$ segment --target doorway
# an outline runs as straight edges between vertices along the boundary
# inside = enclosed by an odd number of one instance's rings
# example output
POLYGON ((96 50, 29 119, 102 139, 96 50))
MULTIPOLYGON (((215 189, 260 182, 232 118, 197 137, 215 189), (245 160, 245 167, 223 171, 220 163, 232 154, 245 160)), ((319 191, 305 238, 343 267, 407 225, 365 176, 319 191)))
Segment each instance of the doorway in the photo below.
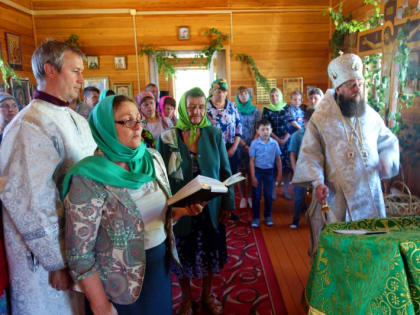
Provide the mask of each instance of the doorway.
POLYGON ((190 89, 194 87, 198 87, 207 95, 211 84, 209 71, 208 69, 186 68, 178 68, 176 74, 174 78, 174 97, 178 105, 183 94, 190 89))

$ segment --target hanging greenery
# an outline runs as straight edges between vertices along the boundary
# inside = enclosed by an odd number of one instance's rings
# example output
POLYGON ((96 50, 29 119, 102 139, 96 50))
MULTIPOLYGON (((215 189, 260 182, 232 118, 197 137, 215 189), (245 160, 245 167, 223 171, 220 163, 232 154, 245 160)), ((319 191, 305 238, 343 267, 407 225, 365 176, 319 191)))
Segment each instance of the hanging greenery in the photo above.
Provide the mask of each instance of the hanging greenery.
POLYGON ((228 35, 221 32, 215 28, 210 28, 209 30, 205 31, 204 35, 209 37, 211 41, 209 46, 203 49, 198 55, 200 59, 200 64, 202 64, 202 60, 205 60, 205 64, 206 68, 209 68, 214 53, 221 51, 223 48, 223 42, 227 41, 228 37, 228 35))
POLYGON ((80 49, 81 45, 78 40, 80 40, 79 39, 78 35, 74 34, 71 34, 67 40, 66 39, 65 43, 75 48, 80 49))
POLYGON ((407 94, 405 89, 407 84, 407 80, 420 79, 420 74, 417 68, 411 69, 408 58, 411 50, 407 45, 407 38, 409 34, 407 26, 410 22, 408 21, 403 28, 400 28, 397 35, 398 45, 398 50, 396 55, 393 60, 398 69, 398 96, 397 111, 389 113, 385 92, 389 87, 390 82, 388 77, 381 77, 381 54, 376 54, 368 56, 363 59, 364 66, 364 75, 367 83, 366 85, 368 92, 368 104, 372 106, 383 117, 385 121, 392 121, 390 128, 392 132, 398 136, 402 151, 409 161, 414 165, 420 161, 420 156, 416 149, 419 140, 420 130, 420 124, 414 123, 411 127, 403 122, 401 112, 405 108, 411 108, 416 97, 420 95, 420 91, 415 91, 414 94, 407 94))
POLYGON ((366 89, 368 93, 368 104, 374 108, 382 117, 386 117, 386 106, 385 93, 388 88, 389 84, 389 78, 385 77, 381 78, 381 54, 373 54, 363 58, 364 70, 364 77, 366 81, 366 89))
POLYGON ((372 5, 375 7, 374 13, 366 20, 361 22, 356 20, 352 18, 352 13, 348 16, 343 16, 343 2, 340 2, 337 12, 330 8, 327 10, 328 14, 333 22, 335 26, 335 30, 330 41, 331 53, 333 57, 337 57, 344 43, 345 36, 357 32, 367 30, 367 29, 381 25, 384 16, 380 12, 380 1, 372 0, 364 0, 364 3, 372 5))
MULTIPOLYGON (((204 35, 209 37, 211 41, 209 45, 198 53, 194 59, 188 64, 192 65, 199 64, 200 66, 204 65, 206 68, 210 68, 211 61, 214 53, 221 51, 224 47, 223 43, 228 40, 228 35, 223 33, 215 28, 211 28, 203 33, 204 35)), ((180 62, 179 58, 174 54, 170 54, 165 50, 156 50, 148 45, 140 48, 140 55, 155 56, 159 74, 162 70, 166 77, 176 74, 176 69, 173 64, 173 62, 180 62)), ((250 67, 254 74, 257 82, 261 85, 269 92, 270 88, 267 80, 260 72, 255 62, 252 57, 244 54, 236 54, 236 60, 244 62, 250 67)), ((231 57, 235 56, 231 51, 231 57)))
POLYGON ((251 56, 243 54, 239 54, 236 56, 236 60, 241 61, 249 65, 249 66, 254 73, 256 80, 260 85, 264 87, 264 89, 268 92, 270 91, 270 87, 267 78, 262 75, 256 65, 254 60, 251 56))
MULTIPOLYGON (((410 20, 408 20, 404 27, 400 28, 398 32, 397 38, 398 42, 398 50, 396 55, 393 60, 394 60, 395 64, 399 66, 398 71, 398 96, 397 111, 394 113, 389 113, 388 119, 393 121, 393 126, 390 127, 395 134, 399 135, 401 130, 404 125, 404 129, 409 128, 402 122, 401 112, 404 108, 408 108, 412 107, 415 97, 420 96, 420 91, 415 91, 413 95, 407 94, 405 91, 407 83, 408 78, 409 60, 409 55, 411 51, 407 44, 407 40, 409 33, 407 25, 410 25, 410 20)), ((418 76, 417 79, 420 79, 418 76)))
POLYGON ((11 87, 10 86, 8 82, 9 78, 11 78, 15 80, 20 84, 21 82, 18 76, 15 72, 8 64, 4 62, 4 61, 0 56, 0 70, 2 75, 2 79, 6 87, 7 88, 11 87))
POLYGON ((173 64, 173 62, 180 62, 179 58, 174 54, 170 53, 169 53, 165 50, 156 50, 151 47, 152 46, 146 45, 140 49, 140 56, 146 55, 155 57, 158 70, 158 73, 161 73, 162 69, 165 76, 167 78, 172 75, 175 75, 176 71, 176 69, 173 64))

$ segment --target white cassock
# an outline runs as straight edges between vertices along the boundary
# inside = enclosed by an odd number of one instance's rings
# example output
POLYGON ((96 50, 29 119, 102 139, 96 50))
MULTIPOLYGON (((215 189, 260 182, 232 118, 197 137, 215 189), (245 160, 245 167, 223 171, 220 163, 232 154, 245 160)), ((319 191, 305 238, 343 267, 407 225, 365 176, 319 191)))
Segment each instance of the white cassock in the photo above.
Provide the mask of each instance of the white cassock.
POLYGON ((49 271, 65 268, 64 231, 64 210, 60 197, 61 183, 67 170, 84 157, 92 155, 96 147, 86 120, 68 107, 60 107, 37 98, 19 113, 6 129, 0 149, 0 169, 5 185, 0 194, 3 205, 3 219, 6 249, 10 278, 12 315, 47 315, 84 314, 84 300, 82 294, 69 291, 58 291, 49 285, 49 271))
POLYGON ((353 221, 367 218, 386 217, 383 194, 381 187, 381 178, 389 178, 398 174, 399 166, 399 149, 398 140, 395 136, 385 125, 379 114, 367 105, 365 114, 359 118, 345 119, 331 92, 326 93, 311 118, 306 128, 296 166, 296 171, 293 178, 293 183, 299 185, 313 185, 324 184, 329 188, 328 204, 330 211, 327 217, 328 223, 340 221, 353 221))

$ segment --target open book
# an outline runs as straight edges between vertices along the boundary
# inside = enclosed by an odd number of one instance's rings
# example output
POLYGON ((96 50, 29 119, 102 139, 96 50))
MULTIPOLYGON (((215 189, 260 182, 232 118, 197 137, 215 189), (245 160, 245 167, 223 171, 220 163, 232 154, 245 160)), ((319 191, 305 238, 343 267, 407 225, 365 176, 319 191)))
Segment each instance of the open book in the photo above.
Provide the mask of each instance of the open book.
POLYGON ((228 192, 228 187, 232 185, 245 179, 240 172, 233 175, 224 181, 222 182, 216 179, 200 175, 196 177, 183 187, 168 200, 168 205, 172 206, 181 207, 191 204, 207 201, 211 199, 220 195, 228 192))

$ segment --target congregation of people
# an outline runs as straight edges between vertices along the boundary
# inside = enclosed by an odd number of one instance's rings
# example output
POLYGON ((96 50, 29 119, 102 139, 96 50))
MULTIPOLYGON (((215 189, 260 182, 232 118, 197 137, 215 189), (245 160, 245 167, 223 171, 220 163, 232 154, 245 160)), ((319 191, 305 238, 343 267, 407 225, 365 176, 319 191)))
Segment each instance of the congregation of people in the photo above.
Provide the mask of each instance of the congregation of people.
MULTIPOLYGON (((361 60, 355 54, 345 54, 333 60, 327 69, 334 88, 324 93, 317 87, 308 92, 309 105, 302 104, 304 97, 299 90, 285 96, 279 88, 271 88, 268 103, 260 109, 254 104, 251 89, 240 86, 231 101, 227 79, 220 78, 212 82, 208 96, 192 82, 189 90, 182 95, 178 104, 173 96, 160 96, 158 85, 151 82, 133 99, 91 86, 83 89, 83 101, 79 98, 83 84, 84 54, 62 42, 49 40, 38 46, 32 57, 32 69, 38 85, 31 102, 20 111, 12 95, 0 92, 0 198, 3 204, 0 250, 0 314, 172 314, 172 273, 178 279, 183 294, 178 314, 193 314, 197 302, 211 314, 223 314, 223 306, 213 291, 214 277, 222 271, 228 260, 226 220, 238 220, 241 212, 252 210, 251 227, 257 229, 262 221, 267 227, 276 228, 273 212, 285 210, 272 208, 279 191, 286 200, 293 200, 293 213, 288 229, 298 229, 304 213, 308 211, 318 224, 310 229, 318 234, 322 228, 321 214, 305 203, 306 194, 311 190, 318 209, 327 203, 329 207, 328 222, 346 221, 385 216, 380 179, 397 175, 399 156, 398 141, 379 116, 366 102, 361 60), (199 174, 222 181, 240 171, 246 178, 220 197, 182 207, 168 207, 168 199, 199 174), (193 299, 192 279, 202 279, 200 302, 193 299), (239 196, 236 210, 235 193, 239 196), (260 211, 262 198, 265 210, 260 211)), ((311 245, 316 249, 316 234, 311 245)))

